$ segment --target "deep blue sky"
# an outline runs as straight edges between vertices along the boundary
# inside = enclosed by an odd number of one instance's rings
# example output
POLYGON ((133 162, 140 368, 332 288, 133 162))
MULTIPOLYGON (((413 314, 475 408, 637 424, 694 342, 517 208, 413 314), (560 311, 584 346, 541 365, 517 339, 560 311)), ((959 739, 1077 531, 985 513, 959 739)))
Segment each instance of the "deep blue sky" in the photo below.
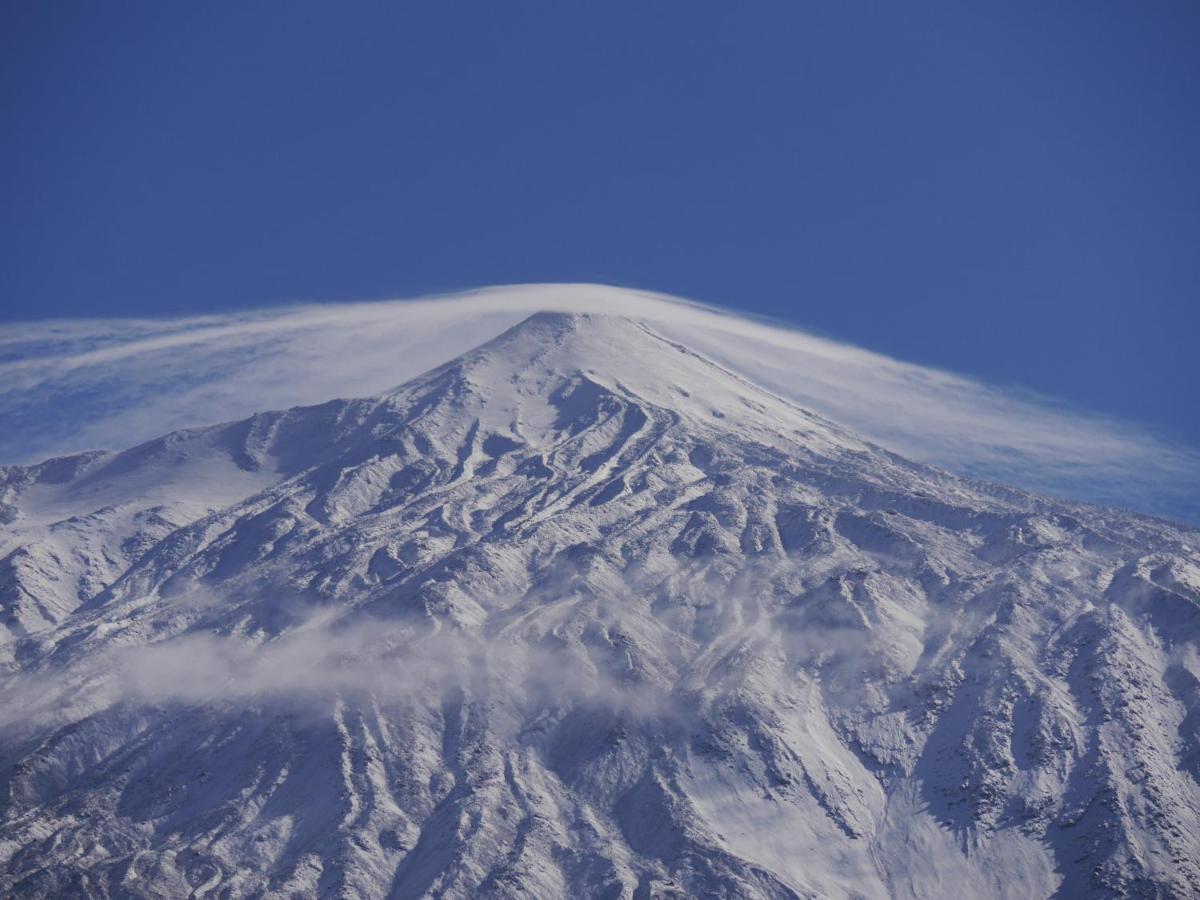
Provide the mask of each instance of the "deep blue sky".
POLYGON ((1200 443, 1200 3, 1007 3, 496 3, 9 3, 0 11, 0 297, 2 318, 196 312, 298 300, 401 296, 490 283, 587 280, 653 288, 779 317, 895 355, 1039 390, 1200 443))

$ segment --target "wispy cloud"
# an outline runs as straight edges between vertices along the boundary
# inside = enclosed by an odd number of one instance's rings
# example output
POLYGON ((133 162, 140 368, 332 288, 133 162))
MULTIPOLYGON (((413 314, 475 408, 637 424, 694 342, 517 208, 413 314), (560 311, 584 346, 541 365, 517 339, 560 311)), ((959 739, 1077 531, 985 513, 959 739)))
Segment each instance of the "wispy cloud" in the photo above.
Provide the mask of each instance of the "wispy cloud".
MULTIPOLYGON (((411 616, 379 617, 347 604, 317 609, 297 598, 282 604, 290 619, 275 632, 228 630, 229 621, 263 598, 192 585, 155 602, 181 619, 196 619, 189 629, 149 641, 138 628, 123 634, 119 623, 80 641, 68 639, 23 672, 0 674, 0 743, 20 744, 123 704, 139 708, 176 704, 187 706, 289 704, 296 710, 322 713, 341 702, 435 703, 462 691, 505 705, 521 722, 549 708, 584 706, 663 721, 681 717, 683 710, 670 696, 674 683, 658 653, 667 637, 659 620, 630 606, 630 587, 618 582, 614 592, 568 600, 608 629, 645 635, 636 647, 640 668, 630 669, 628 642, 583 644, 578 633, 567 638, 532 621, 511 629, 463 627, 411 616)), ((549 585, 532 591, 521 603, 547 609, 565 599, 554 588, 564 583, 571 571, 564 568, 549 585)), ((512 598, 482 596, 479 601, 493 611, 514 602, 512 598)))
POLYGON ((257 411, 381 392, 469 349, 539 309, 572 310, 632 315, 770 389, 907 456, 969 474, 1043 491, 1200 522, 1200 450, 1170 443, 1129 424, 1067 408, 1048 399, 987 385, 961 376, 900 361, 842 343, 659 294, 590 285, 537 285, 506 287, 410 301, 306 305, 217 316, 156 320, 96 320, 15 324, 0 329, 0 459, 17 463, 94 447, 122 447, 173 429, 235 418, 257 411))

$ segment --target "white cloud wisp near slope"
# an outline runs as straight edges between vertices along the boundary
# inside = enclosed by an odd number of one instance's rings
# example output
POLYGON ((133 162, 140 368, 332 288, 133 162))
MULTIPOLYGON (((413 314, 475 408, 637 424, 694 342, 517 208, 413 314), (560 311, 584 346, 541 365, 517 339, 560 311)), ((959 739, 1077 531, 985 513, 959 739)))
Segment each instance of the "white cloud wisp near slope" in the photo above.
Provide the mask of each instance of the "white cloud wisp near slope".
POLYGON ((906 456, 963 473, 1031 489, 1200 523, 1200 450, 1167 442, 1132 425, 1066 408, 1047 399, 986 385, 965 377, 901 361, 835 341, 660 294, 593 285, 530 285, 494 288, 419 300, 313 304, 203 317, 149 320, 105 319, 17 323, 0 329, 0 463, 30 462, 83 449, 124 447, 175 429, 233 419, 259 411, 382 392, 468 350, 540 309, 630 315, 769 389, 906 456))

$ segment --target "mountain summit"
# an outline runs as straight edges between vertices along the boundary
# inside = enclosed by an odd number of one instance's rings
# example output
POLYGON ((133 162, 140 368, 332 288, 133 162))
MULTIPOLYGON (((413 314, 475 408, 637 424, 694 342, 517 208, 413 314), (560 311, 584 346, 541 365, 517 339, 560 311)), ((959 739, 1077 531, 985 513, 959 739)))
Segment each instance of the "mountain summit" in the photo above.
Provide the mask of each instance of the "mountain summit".
POLYGON ((911 463, 802 410, 628 318, 541 313, 456 360, 377 398, 342 400, 174 434, 120 453, 93 453, 0 471, 0 596, 6 629, 0 725, 0 882, 7 893, 37 896, 629 896, 864 897, 1196 896, 1200 877, 1200 556, 1196 531, 1123 512, 1044 499, 911 463))

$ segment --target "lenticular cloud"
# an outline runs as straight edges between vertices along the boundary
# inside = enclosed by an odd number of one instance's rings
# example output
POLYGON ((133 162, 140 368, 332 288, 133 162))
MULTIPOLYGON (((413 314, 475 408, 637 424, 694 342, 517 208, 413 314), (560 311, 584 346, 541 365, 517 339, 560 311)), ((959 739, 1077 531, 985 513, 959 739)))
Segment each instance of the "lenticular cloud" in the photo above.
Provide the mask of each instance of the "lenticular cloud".
POLYGON ((1127 424, 1067 409, 1043 398, 998 389, 961 376, 900 361, 842 343, 661 294, 592 285, 533 285, 495 288, 419 300, 315 304, 194 318, 21 323, 0 328, 0 417, 8 426, 0 437, 0 462, 27 462, 90 448, 123 446, 174 429, 240 417, 261 410, 378 393, 483 342, 536 310, 602 312, 638 317, 652 322, 657 330, 784 397, 851 428, 902 454, 979 478, 1200 522, 1200 451, 1168 443, 1127 424))

